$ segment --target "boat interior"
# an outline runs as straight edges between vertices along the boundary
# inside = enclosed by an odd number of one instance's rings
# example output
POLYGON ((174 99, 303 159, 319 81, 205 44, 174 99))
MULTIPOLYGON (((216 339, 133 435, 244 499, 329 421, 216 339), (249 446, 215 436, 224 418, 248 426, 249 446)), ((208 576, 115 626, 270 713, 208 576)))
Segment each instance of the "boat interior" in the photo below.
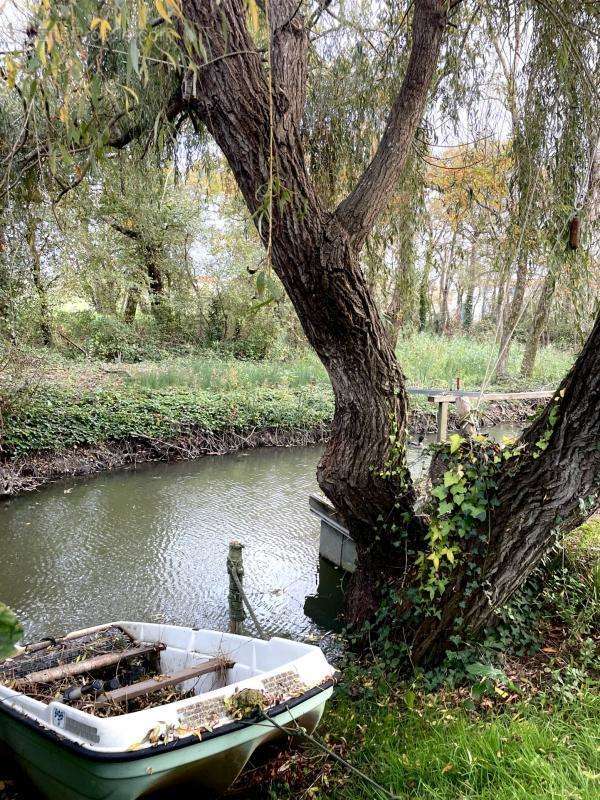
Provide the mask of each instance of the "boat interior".
POLYGON ((281 639, 266 641, 224 633, 151 623, 121 622, 92 628, 55 639, 49 638, 28 646, 15 656, 0 663, 0 683, 42 703, 49 704, 56 701, 99 717, 111 717, 156 707, 199 695, 273 671, 304 655, 310 646, 281 639))

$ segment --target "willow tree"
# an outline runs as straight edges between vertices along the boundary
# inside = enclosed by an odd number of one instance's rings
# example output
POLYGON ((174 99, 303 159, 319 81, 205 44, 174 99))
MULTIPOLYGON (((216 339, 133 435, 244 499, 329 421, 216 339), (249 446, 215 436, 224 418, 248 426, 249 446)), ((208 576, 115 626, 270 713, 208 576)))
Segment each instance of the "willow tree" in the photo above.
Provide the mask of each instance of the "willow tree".
MULTIPOLYGON (((207 131, 223 153, 263 241, 269 265, 281 279, 309 341, 330 375, 336 405, 331 435, 318 468, 318 483, 347 521, 357 546, 359 562, 349 599, 349 615, 358 622, 377 610, 384 586, 394 586, 397 607, 388 620, 412 643, 413 659, 422 662, 438 658, 452 637, 472 634, 489 620, 496 606, 510 596, 553 543, 556 528, 573 526, 596 506, 600 461, 597 434, 600 417, 600 322, 548 408, 511 453, 491 453, 486 444, 455 441, 440 485, 434 489, 428 515, 417 512, 415 491, 406 464, 405 449, 408 403, 404 378, 360 265, 360 252, 395 192, 438 72, 445 44, 460 22, 459 40, 466 36, 473 11, 464 3, 441 0, 415 0, 395 13, 396 28, 409 19, 408 53, 382 135, 368 164, 346 196, 330 206, 320 193, 306 158, 302 122, 308 75, 309 30, 330 5, 319 1, 312 11, 296 0, 265 0, 262 10, 241 0, 173 0, 155 5, 161 18, 151 19, 143 2, 129 12, 126 3, 63 3, 51 8, 44 4, 35 27, 36 44, 24 64, 25 81, 45 81, 44 102, 62 116, 70 144, 62 147, 71 158, 86 148, 90 158, 107 145, 122 146, 168 119, 190 118, 199 136, 207 131), (167 101, 150 121, 142 95, 151 89, 167 101), (106 72, 113 95, 100 79, 107 63, 125 53, 128 68, 106 72), (126 98, 135 106, 130 119, 124 107, 115 108, 114 97, 126 98), (91 113, 83 108, 84 77, 90 81, 91 113), (99 118, 106 122, 99 135, 91 133, 99 118), (421 603, 423 592, 429 592, 433 605, 421 603), (153 85, 163 79, 160 93, 153 85)), ((443 69, 460 69, 460 46, 443 69)), ((594 15, 594 8, 586 7, 575 13, 594 15)))

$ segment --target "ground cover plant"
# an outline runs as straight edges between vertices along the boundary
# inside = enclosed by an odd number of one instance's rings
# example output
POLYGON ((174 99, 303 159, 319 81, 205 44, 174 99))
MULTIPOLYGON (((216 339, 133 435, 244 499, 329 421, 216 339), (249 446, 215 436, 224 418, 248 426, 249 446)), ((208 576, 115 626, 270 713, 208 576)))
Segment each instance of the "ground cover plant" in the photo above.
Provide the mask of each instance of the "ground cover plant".
POLYGON ((588 523, 555 551, 553 559, 504 610, 480 647, 451 656, 435 671, 418 671, 412 675, 393 672, 391 650, 379 660, 375 643, 371 659, 348 660, 334 701, 328 706, 321 729, 322 740, 334 752, 381 785, 381 792, 344 768, 310 742, 287 750, 274 763, 258 764, 241 778, 231 795, 278 800, 301 796, 321 800, 358 800, 364 798, 403 798, 514 800, 593 800, 600 789, 600 706, 598 690, 600 686, 600 520, 588 523))

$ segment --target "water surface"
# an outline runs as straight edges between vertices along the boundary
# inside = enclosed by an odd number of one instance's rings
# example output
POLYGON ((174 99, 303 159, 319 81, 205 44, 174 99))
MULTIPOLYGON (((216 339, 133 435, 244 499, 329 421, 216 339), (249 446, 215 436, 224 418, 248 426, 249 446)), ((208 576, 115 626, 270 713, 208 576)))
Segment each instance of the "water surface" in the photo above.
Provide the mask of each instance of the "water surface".
MULTIPOLYGON (((317 489, 315 473, 322 448, 269 448, 172 464, 156 464, 82 480, 70 480, 0 505, 0 599, 12 607, 24 625, 27 641, 114 619, 143 619, 224 630, 227 625, 227 589, 226 559, 229 540, 236 538, 245 543, 245 587, 263 627, 270 634, 312 639, 333 626, 341 604, 339 586, 344 574, 318 558, 319 523, 308 511, 308 495, 317 489)), ((411 447, 409 458, 414 472, 422 471, 428 459, 426 451, 411 447)))

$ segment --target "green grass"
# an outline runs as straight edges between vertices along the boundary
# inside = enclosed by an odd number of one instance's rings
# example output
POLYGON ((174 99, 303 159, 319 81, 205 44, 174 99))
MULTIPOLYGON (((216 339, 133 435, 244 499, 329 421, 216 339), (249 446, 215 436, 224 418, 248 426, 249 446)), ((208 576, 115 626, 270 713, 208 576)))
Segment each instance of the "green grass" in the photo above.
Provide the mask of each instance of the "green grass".
MULTIPOLYGON (((418 798, 422 800, 521 800, 590 800, 600 797, 600 697, 586 690, 578 700, 545 708, 524 703, 499 712, 477 715, 456 707, 445 707, 438 701, 417 710, 408 710, 402 701, 391 702, 383 696, 354 702, 345 696, 332 704, 319 730, 328 733, 330 743, 347 741, 346 759, 401 798, 418 798)), ((312 797, 345 800, 384 797, 360 779, 344 775, 338 784, 333 776, 328 779, 329 787, 320 788, 312 797)), ((287 788, 276 788, 272 796, 283 799, 289 797, 287 788)))
MULTIPOLYGON (((283 361, 270 361, 254 362, 222 358, 212 354, 174 359, 158 363, 147 363, 130 367, 131 382, 152 389, 174 386, 185 386, 203 389, 213 388, 219 391, 242 388, 288 386, 294 388, 310 385, 327 385, 329 381, 324 369, 314 353, 308 352, 302 356, 283 361)), ((463 388, 479 388, 486 381, 489 387, 495 386, 489 374, 497 352, 496 345, 490 341, 480 341, 466 337, 442 337, 424 333, 401 339, 397 349, 398 357, 410 385, 423 387, 442 388, 454 386, 456 378, 460 376, 463 388)), ((509 383, 510 388, 539 388, 556 386, 570 367, 573 359, 572 354, 550 347, 541 349, 533 379, 524 383, 518 376, 523 347, 516 343, 512 348, 509 369, 512 376, 509 383)))
POLYGON ((328 386, 330 382, 322 365, 312 353, 286 361, 246 361, 220 357, 214 354, 208 353, 204 355, 174 359, 158 363, 147 363, 129 368, 131 376, 131 383, 154 389, 160 389, 171 386, 183 386, 201 389, 214 389, 218 391, 228 391, 242 388, 271 387, 281 387, 300 388, 312 385, 328 386))
MULTIPOLYGON (((427 333, 421 333, 400 340, 397 349, 397 355, 410 385, 435 388, 455 387, 456 378, 460 376, 462 388, 479 389, 485 381, 491 386, 495 386, 492 374, 498 348, 491 339, 483 341, 464 336, 442 337, 427 333)), ((525 382, 532 388, 555 387, 572 365, 573 354, 551 347, 547 347, 540 350, 532 380, 525 382)), ((508 367, 510 387, 520 388, 523 382, 518 376, 524 347, 516 342, 511 349, 508 367)))

